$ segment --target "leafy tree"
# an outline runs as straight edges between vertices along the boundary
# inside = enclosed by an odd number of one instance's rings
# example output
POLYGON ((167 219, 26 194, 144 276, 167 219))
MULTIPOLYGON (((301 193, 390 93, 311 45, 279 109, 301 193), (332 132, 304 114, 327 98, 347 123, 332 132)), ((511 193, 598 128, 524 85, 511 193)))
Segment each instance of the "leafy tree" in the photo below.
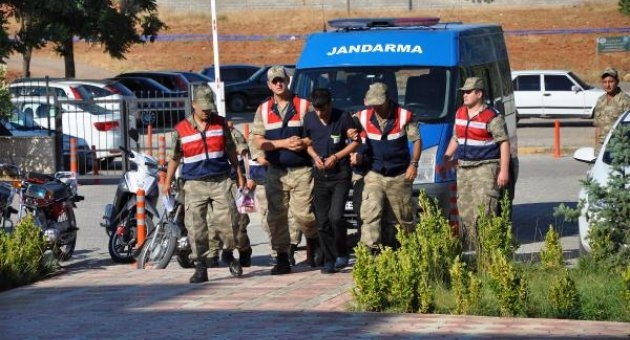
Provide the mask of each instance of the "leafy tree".
MULTIPOLYGON (((132 45, 153 41, 159 32, 168 27, 158 18, 156 0, 70 0, 60 1, 38 0, 9 0, 1 2, 12 8, 11 14, 20 24, 20 29, 16 37, 18 43, 15 50, 24 55, 24 62, 29 64, 31 50, 40 48, 49 43, 54 44, 54 49, 60 56, 64 57, 66 77, 75 77, 74 44, 75 37, 93 44, 99 44, 112 58, 125 59, 124 54, 128 52, 132 45)), ((25 65, 24 70, 27 76, 29 67, 25 65)))
POLYGON ((619 0, 618 4, 620 13, 630 16, 630 0, 619 0))
MULTIPOLYGON (((7 22, 8 14, 6 10, 0 6, 0 26, 1 26, 0 33, 0 60, 4 60, 10 55, 13 45, 7 33, 7 22)), ((3 3, 0 1, 0 5, 3 3)))
POLYGON ((604 263, 616 268, 628 266, 630 262, 630 215, 630 174, 628 166, 630 162, 630 127, 621 123, 615 130, 604 152, 603 158, 610 161, 610 171, 608 183, 601 184, 589 179, 585 184, 588 197, 588 213, 591 217, 589 221, 590 228, 588 235, 593 257, 596 261, 604 263))

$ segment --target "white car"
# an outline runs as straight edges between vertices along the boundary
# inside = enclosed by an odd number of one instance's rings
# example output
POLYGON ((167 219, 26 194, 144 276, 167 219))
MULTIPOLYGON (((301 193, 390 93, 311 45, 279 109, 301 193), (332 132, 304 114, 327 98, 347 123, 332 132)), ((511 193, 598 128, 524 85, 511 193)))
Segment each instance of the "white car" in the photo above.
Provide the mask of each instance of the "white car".
POLYGON ((96 104, 105 108, 111 111, 117 112, 121 112, 121 105, 122 101, 136 98, 132 92, 121 84, 112 80, 61 80, 56 82, 59 84, 66 84, 72 86, 79 86, 90 94, 90 98, 82 98, 86 100, 89 99, 93 100, 96 104))
MULTIPOLYGON (((19 122, 19 125, 54 130, 55 126, 55 114, 57 109, 61 110, 63 133, 84 140, 89 145, 96 149, 96 157, 101 159, 120 155, 119 145, 123 145, 121 126, 121 112, 113 112, 91 102, 79 101, 59 100, 56 106, 53 100, 39 97, 24 97, 12 98, 12 102, 16 109, 14 113, 18 117, 11 117, 10 121, 19 122)), ((135 119, 129 119, 129 129, 136 129, 135 119)), ((130 140, 131 147, 135 147, 135 142, 130 140)))
MULTIPOLYGON (((622 114, 612 127, 605 140, 598 155, 595 155, 595 151, 593 147, 583 147, 576 150, 573 156, 576 160, 594 164, 587 173, 587 177, 603 186, 607 185, 610 174, 612 160, 610 151, 609 142, 613 133, 618 126, 630 126, 630 110, 622 114)), ((579 193, 579 200, 585 202, 578 220, 580 243, 580 249, 586 252, 590 252, 591 248, 587 238, 589 231, 589 222, 596 218, 592 213, 588 211, 589 203, 586 188, 582 188, 579 193)))
POLYGON ((520 71, 512 71, 512 79, 518 118, 540 117, 545 118, 584 118, 589 119, 593 118, 593 109, 598 99, 605 91, 593 87, 585 82, 572 72, 564 70, 524 70, 520 71))

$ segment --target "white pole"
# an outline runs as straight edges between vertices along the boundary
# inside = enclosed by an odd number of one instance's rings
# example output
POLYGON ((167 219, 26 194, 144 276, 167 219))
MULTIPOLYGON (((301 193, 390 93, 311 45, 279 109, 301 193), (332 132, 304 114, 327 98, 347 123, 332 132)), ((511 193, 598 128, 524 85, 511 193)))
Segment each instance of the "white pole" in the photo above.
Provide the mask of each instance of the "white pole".
POLYGON ((212 29, 213 47, 214 60, 215 82, 213 88, 215 92, 218 105, 219 116, 226 117, 225 103, 223 83, 220 77, 219 51, 218 36, 217 21, 215 0, 211 0, 212 29))

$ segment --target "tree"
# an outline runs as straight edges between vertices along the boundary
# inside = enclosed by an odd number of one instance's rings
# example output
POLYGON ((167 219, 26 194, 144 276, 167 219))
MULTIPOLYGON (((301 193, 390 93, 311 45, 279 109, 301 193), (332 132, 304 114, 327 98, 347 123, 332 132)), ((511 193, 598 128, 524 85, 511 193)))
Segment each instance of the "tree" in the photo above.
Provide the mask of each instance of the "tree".
POLYGON ((156 0, 70 0, 60 1, 38 0, 9 0, 3 2, 13 9, 12 15, 20 24, 20 29, 16 37, 17 45, 15 50, 23 55, 25 64, 24 69, 26 77, 29 67, 31 50, 43 47, 48 43, 53 43, 55 51, 64 58, 66 77, 75 77, 74 45, 75 38, 81 39, 93 44, 100 44, 111 57, 123 60, 125 55, 133 44, 139 44, 154 40, 158 33, 168 27, 158 18, 156 0))
POLYGON ((626 15, 630 16, 630 0, 619 0, 618 4, 619 6, 619 12, 625 15, 626 15))
MULTIPOLYGON (((13 48, 13 43, 10 39, 7 33, 7 20, 8 14, 6 10, 0 6, 0 24, 1 28, 0 33, 0 60, 6 59, 10 54, 13 48)), ((2 4, 0 1, 0 5, 2 4)))

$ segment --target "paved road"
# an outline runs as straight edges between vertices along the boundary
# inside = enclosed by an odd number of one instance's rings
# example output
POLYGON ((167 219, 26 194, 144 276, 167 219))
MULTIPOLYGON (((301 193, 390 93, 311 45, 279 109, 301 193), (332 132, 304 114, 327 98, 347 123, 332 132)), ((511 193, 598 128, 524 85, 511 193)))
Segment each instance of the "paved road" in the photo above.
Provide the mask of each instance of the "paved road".
MULTIPOLYGON (((3 339, 44 338, 148 338, 152 339, 221 337, 238 339, 253 336, 260 338, 298 337, 303 338, 343 337, 378 338, 496 338, 563 339, 581 337, 592 339, 627 338, 630 333, 630 324, 625 323, 432 315, 372 313, 351 313, 352 303, 351 289, 353 284, 350 269, 334 275, 323 275, 302 263, 294 268, 295 274, 277 277, 269 275, 268 253, 269 247, 258 218, 254 218, 249 228, 254 247, 253 267, 245 269, 243 278, 231 278, 226 268, 210 269, 210 283, 192 286, 186 282, 192 270, 183 270, 173 263, 165 270, 137 270, 129 265, 114 265, 109 258, 106 248, 107 237, 98 224, 103 206, 111 200, 115 190, 115 185, 81 185, 80 190, 86 197, 77 210, 77 217, 80 228, 76 256, 65 265, 64 274, 0 294, 0 327, 3 339)), ((560 202, 574 203, 580 180, 588 167, 567 157, 556 159, 547 155, 529 155, 521 157, 521 177, 518 183, 514 214, 516 234, 524 245, 534 247, 551 217, 552 208, 560 202)), ((563 242, 569 248, 576 248, 575 226, 563 229, 563 242)), ((533 249, 520 248, 525 258, 534 254, 533 249)), ((303 252, 298 252, 298 262, 304 260, 303 252)))

